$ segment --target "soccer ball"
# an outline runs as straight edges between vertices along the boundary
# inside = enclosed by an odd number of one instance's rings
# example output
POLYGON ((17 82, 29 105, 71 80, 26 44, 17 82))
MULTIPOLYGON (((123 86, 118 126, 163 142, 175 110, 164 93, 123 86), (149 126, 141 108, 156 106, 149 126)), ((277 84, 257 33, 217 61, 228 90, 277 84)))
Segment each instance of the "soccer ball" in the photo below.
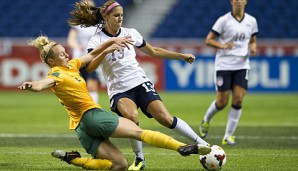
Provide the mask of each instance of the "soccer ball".
POLYGON ((219 170, 225 165, 226 161, 226 154, 222 148, 216 145, 213 145, 211 148, 211 152, 209 154, 205 155, 200 155, 200 162, 205 169, 209 171, 217 171, 219 170))

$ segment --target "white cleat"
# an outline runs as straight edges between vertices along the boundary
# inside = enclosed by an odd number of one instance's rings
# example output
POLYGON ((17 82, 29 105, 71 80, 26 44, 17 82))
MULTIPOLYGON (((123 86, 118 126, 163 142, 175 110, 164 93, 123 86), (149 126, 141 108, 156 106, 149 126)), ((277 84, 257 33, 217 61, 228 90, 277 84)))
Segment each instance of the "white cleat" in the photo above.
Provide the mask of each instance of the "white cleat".
POLYGON ((66 152, 62 150, 56 150, 52 152, 51 155, 56 158, 63 159, 63 158, 66 154, 66 152))
POLYGON ((70 161, 76 158, 80 158, 81 156, 79 152, 75 151, 70 152, 66 152, 62 150, 56 150, 52 152, 51 155, 56 158, 60 159, 70 164, 70 161))

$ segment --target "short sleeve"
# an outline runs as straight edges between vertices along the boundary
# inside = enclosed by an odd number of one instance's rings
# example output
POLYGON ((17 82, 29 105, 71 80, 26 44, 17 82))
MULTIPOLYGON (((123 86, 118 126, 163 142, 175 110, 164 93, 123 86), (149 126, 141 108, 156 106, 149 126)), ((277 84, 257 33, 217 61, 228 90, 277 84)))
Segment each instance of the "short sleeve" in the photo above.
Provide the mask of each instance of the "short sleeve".
POLYGON ((99 45, 98 41, 96 36, 92 36, 88 43, 87 49, 88 51, 88 53, 93 50, 93 49, 99 45))
POLYGON ((220 17, 215 23, 212 28, 212 32, 213 31, 215 32, 219 35, 223 33, 224 23, 224 18, 222 17, 220 17))
POLYGON ((252 35, 254 35, 258 34, 258 27, 257 20, 254 18, 253 22, 252 35))
POLYGON ((130 30, 130 34, 132 37, 133 42, 134 40, 134 45, 137 47, 143 47, 145 43, 145 41, 139 32, 135 29, 130 29, 129 32, 130 30))
POLYGON ((71 28, 77 31, 78 31, 78 27, 80 26, 71 26, 71 28))
POLYGON ((50 78, 54 79, 56 85, 58 85, 63 81, 62 77, 61 72, 58 67, 53 67, 55 68, 52 68, 48 74, 47 78, 50 78))

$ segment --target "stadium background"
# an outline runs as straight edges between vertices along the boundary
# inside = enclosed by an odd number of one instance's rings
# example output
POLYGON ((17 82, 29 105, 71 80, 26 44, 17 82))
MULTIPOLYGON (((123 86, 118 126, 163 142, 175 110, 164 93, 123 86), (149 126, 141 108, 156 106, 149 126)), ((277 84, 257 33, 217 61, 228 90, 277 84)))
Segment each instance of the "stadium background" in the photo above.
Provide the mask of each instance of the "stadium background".
MULTIPOLYGON (((155 82, 157 89, 168 91, 213 91, 213 63, 215 50, 204 45, 204 40, 216 19, 231 9, 229 1, 217 0, 210 1, 205 0, 118 0, 124 7, 124 26, 137 29, 147 41, 154 45, 181 52, 193 53, 198 58, 192 66, 181 61, 172 61, 155 59, 138 52, 138 59, 150 78, 155 82)), ((48 67, 40 62, 37 50, 26 45, 26 41, 44 33, 51 38, 65 45, 69 27, 66 22, 69 17, 69 13, 73 8, 74 1, 68 0, 53 0, 49 1, 33 0, 18 0, 12 1, 0 0, 0 90, 13 90, 25 80, 36 80, 44 77, 48 71, 48 67)), ((250 91, 279 92, 298 92, 298 86, 298 43, 297 16, 298 0, 285 0, 259 1, 253 0, 248 2, 246 12, 251 14, 257 18, 259 26, 258 44, 259 54, 257 58, 251 58, 250 91)), ((103 0, 94 0, 98 6, 102 4, 103 0)))
MULTIPOLYGON (((55 96, 47 91, 42 93, 19 91, 16 87, 26 80, 37 80, 43 78, 48 71, 48 67, 40 61, 37 50, 26 45, 26 41, 35 37, 42 33, 65 45, 67 35, 69 28, 66 22, 75 0, 53 0, 49 1, 41 0, 0 0, 0 141, 0 170, 83 170, 52 158, 50 154, 53 149, 74 150, 80 151, 83 156, 89 156, 82 147, 74 132, 68 130, 69 119, 63 107, 55 96)), ((259 54, 257 58, 251 58, 251 67, 250 87, 246 97, 243 112, 236 135, 239 145, 234 147, 224 147, 228 157, 224 170, 234 171, 261 170, 279 171, 284 170, 293 170, 297 167, 298 145, 297 85, 298 41, 297 18, 298 0, 248 0, 247 12, 257 17, 259 28, 258 42, 259 54)), ((136 28, 151 44, 182 52, 191 52, 197 56, 197 60, 191 65, 178 61, 169 61, 152 58, 138 52, 138 59, 148 75, 154 81, 165 104, 170 112, 175 116, 183 118, 196 132, 205 112, 214 98, 213 73, 214 49, 205 47, 204 42, 205 37, 217 18, 230 10, 229 0, 118 0, 125 8, 124 26, 136 28)), ((144 143, 144 150, 147 162, 146 170, 167 170, 176 171, 187 170, 200 171, 204 170, 198 162, 197 156, 179 157, 175 152, 152 147, 144 143)), ((206 140, 213 144, 220 144, 224 133, 229 106, 214 118, 206 140)), ((162 126, 154 120, 147 119, 144 115, 140 113, 140 122, 142 128, 160 131, 186 143, 186 138, 177 135, 171 130, 162 126)), ((130 164, 134 161, 134 155, 127 139, 111 139, 121 149, 130 164)), ((109 100, 105 89, 101 86, 100 97, 100 103, 104 109, 109 109, 109 100)), ((95 0, 97 4, 101 6, 102 0, 95 0)))

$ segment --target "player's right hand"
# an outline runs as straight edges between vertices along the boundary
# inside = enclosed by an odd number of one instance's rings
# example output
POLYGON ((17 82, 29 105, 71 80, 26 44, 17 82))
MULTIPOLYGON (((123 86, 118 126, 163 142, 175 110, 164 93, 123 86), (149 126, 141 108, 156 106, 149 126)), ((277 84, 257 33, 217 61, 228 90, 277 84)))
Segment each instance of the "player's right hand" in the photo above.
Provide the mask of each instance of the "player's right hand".
POLYGON ((32 87, 32 82, 24 82, 22 85, 18 86, 19 89, 24 90, 31 89, 32 87))
POLYGON ((229 42, 225 44, 224 44, 223 48, 224 50, 228 49, 232 49, 234 45, 234 43, 233 42, 229 42))

